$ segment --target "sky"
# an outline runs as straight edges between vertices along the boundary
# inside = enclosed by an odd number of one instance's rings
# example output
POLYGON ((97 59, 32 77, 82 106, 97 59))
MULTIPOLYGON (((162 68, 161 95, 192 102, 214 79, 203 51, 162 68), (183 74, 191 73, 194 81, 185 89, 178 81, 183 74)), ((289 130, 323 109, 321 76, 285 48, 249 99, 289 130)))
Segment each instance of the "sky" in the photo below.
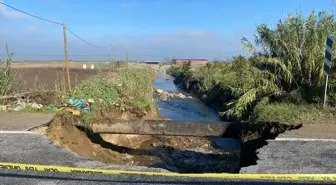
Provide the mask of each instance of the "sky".
MULTIPOLYGON (((28 13, 53 21, 66 24, 67 28, 86 41, 96 46, 105 46, 114 45, 115 60, 126 60, 128 52, 128 60, 146 60, 155 61, 162 60, 166 57, 171 58, 203 58, 211 60, 218 58, 224 60, 237 55, 244 55, 248 53, 241 47, 240 40, 244 36, 253 41, 256 26, 263 23, 274 26, 279 19, 285 18, 288 13, 300 10, 306 15, 311 11, 332 11, 332 0, 202 0, 75 0, 0 0, 5 3, 28 13)), ((5 58, 5 43, 14 54, 14 60, 64 60, 63 30, 62 26, 46 22, 21 13, 0 4, 0 57, 5 58)), ((111 47, 103 48, 96 48, 80 40, 67 31, 67 39, 69 59, 76 60, 112 60, 111 47)))

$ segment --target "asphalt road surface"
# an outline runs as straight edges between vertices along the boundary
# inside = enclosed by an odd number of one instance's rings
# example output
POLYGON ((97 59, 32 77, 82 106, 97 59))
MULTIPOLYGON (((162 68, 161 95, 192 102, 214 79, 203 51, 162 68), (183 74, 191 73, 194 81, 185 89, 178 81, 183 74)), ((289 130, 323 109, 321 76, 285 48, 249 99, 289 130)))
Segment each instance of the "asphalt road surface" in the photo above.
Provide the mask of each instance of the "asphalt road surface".
MULTIPOLYGON (((46 136, 35 134, 27 131, 30 127, 35 127, 47 122, 52 118, 48 115, 32 114, 20 115, 25 113, 10 114, 0 113, 0 162, 26 163, 30 164, 53 165, 90 168, 128 170, 145 171, 166 172, 162 169, 133 166, 107 165, 99 162, 88 160, 74 153, 68 151, 63 147, 57 146, 51 143, 46 136)), ((260 149, 258 156, 260 158, 257 165, 247 167, 242 169, 242 173, 332 173, 336 171, 336 158, 333 157, 336 152, 336 140, 334 141, 269 141, 269 144, 260 149)), ((162 177, 131 175, 114 175, 92 174, 58 173, 25 171, 0 170, 0 184, 41 184, 45 185, 64 184, 70 185, 73 184, 160 184, 164 185, 171 184, 227 184, 231 185, 250 184, 312 184, 304 182, 299 183, 295 182, 256 181, 236 180, 203 179, 176 177, 162 177)))
POLYGON ((335 155, 336 151, 336 141, 322 140, 311 140, 309 139, 305 140, 301 140, 300 138, 297 140, 270 140, 267 145, 257 150, 258 154, 258 158, 257 164, 252 166, 246 167, 241 169, 240 173, 291 173, 322 174, 320 173, 329 174, 336 174, 336 159, 335 155))
MULTIPOLYGON (((114 175, 92 174, 56 173, 48 172, 17 171, 8 170, 0 170, 0 184, 41 184, 45 185, 64 184, 68 185, 77 184, 160 184, 164 185, 171 184, 227 184, 229 185, 248 184, 308 184, 306 183, 295 183, 291 182, 287 183, 283 182, 261 181, 229 180, 203 179, 172 177, 158 177, 134 175, 114 175)), ((11 162, 37 164, 56 165, 61 165, 77 167, 86 167, 108 169, 133 170, 148 171, 165 171, 160 169, 142 167, 110 165, 106 165, 98 162, 88 160, 81 157, 74 153, 68 151, 62 147, 51 144, 47 137, 36 134, 8 133, 0 133, 0 146, 1 150, 0 157, 0 162, 11 162)), ((275 169, 283 169, 289 166, 279 166, 275 169)))

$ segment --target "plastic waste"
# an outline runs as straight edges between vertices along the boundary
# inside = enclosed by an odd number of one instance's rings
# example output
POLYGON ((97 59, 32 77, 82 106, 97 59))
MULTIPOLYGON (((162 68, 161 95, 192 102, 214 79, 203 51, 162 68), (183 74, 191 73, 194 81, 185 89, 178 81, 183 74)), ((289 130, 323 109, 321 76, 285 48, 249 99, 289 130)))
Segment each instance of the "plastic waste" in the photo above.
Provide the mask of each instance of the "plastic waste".
POLYGON ((9 105, 0 105, 0 111, 3 111, 7 110, 9 105))
POLYGON ((65 110, 72 113, 74 115, 79 116, 80 115, 80 111, 79 110, 75 110, 71 108, 67 108, 63 109, 65 110))
POLYGON ((30 106, 34 109, 39 109, 37 110, 42 109, 43 105, 41 104, 34 103, 30 106))
POLYGON ((88 102, 84 99, 69 99, 68 104, 68 106, 75 107, 74 109, 77 110, 79 110, 83 112, 89 112, 90 110, 90 108, 88 102))
POLYGON ((52 105, 48 107, 47 110, 52 111, 56 111, 58 108, 56 106, 52 105))
POLYGON ((51 105, 46 109, 50 111, 55 111, 64 110, 70 112, 74 115, 80 115, 82 111, 83 112, 89 112, 90 110, 90 104, 94 103, 94 101, 93 99, 89 99, 87 102, 85 99, 69 99, 67 103, 63 106, 59 107, 52 105, 51 105))

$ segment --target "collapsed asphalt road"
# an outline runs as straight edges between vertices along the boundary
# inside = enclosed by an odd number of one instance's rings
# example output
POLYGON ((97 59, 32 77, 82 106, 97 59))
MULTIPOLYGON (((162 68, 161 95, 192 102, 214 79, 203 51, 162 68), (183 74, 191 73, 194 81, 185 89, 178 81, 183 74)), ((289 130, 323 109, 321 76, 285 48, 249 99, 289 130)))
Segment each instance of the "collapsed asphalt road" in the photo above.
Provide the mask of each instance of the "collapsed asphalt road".
MULTIPOLYGON (((52 144, 46 136, 28 132, 27 129, 48 122, 53 116, 40 114, 22 113, 10 114, 0 113, 0 162, 24 163, 29 164, 54 165, 90 168, 147 171, 164 172, 167 170, 136 166, 107 165, 99 162, 89 160, 69 151, 62 147, 52 144)), ((247 167, 242 169, 242 173, 333 173, 336 168, 336 160, 332 157, 336 150, 336 142, 331 141, 327 142, 323 141, 269 141, 270 143, 259 150, 257 165, 247 167)), ((27 171, 0 170, 0 184, 69 184, 157 184, 230 184, 234 185, 239 184, 310 184, 305 182, 301 183, 291 182, 287 183, 281 182, 276 182, 236 180, 210 179, 204 179, 177 177, 167 177, 128 175, 113 175, 91 174, 39 172, 27 171)))
MULTIPOLYGON (((106 165, 99 162, 96 162, 85 159, 72 152, 68 152, 65 148, 51 144, 47 137, 36 134, 22 133, 4 133, 0 133, 0 146, 1 150, 0 161, 3 162, 26 163, 35 164, 58 165, 78 167, 127 170, 164 171, 166 170, 150 168, 133 166, 106 165)), ((69 185, 76 184, 155 184, 224 184, 300 184, 308 184, 306 183, 296 183, 292 182, 288 183, 281 182, 261 181, 230 180, 214 179, 205 179, 174 177, 158 177, 150 176, 128 175, 114 175, 92 174, 57 173, 47 172, 18 171, 8 170, 0 170, 0 180, 1 184, 44 184, 48 185, 59 184, 65 184, 69 185)), ((269 170, 272 170, 288 168, 290 166, 278 166, 274 168, 270 166, 269 170)), ((284 158, 282 162, 286 163, 284 158)), ((334 162, 330 162, 331 166, 334 162)), ((315 144, 320 145, 320 143, 315 144)), ((295 164, 290 165, 295 166, 295 164)))
POLYGON ((315 140, 317 141, 293 140, 289 141, 283 140, 278 141, 276 140, 270 140, 267 145, 263 147, 258 150, 258 160, 256 165, 249 166, 241 169, 240 173, 290 173, 313 174, 336 174, 336 160, 335 156, 336 150, 336 141, 331 141, 315 140))

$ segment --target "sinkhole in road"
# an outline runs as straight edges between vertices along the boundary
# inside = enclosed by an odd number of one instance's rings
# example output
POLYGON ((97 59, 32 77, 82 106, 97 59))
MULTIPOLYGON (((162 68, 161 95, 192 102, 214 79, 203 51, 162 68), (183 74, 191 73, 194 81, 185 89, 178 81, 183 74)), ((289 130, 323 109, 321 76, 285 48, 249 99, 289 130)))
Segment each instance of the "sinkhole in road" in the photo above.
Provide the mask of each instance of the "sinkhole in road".
MULTIPOLYGON (((248 166, 257 164, 258 157, 257 154, 257 150, 262 147, 267 145, 267 139, 274 139, 278 135, 288 130, 300 128, 300 125, 285 123, 287 124, 283 124, 278 122, 259 122, 257 123, 242 123, 243 129, 242 127, 243 132, 242 136, 234 141, 221 143, 224 145, 229 145, 237 141, 237 140, 241 141, 240 149, 239 164, 239 169, 235 172, 239 172, 240 168, 246 167, 248 166)), ((217 112, 203 104, 200 100, 194 99, 189 99, 185 100, 176 100, 160 102, 156 105, 161 108, 160 113, 167 117, 171 119, 178 119, 210 121, 219 121, 220 119, 217 112)), ((154 87, 168 92, 179 93, 185 94, 186 92, 176 86, 174 82, 172 77, 161 74, 159 78, 155 80, 154 87)))
MULTIPOLYGON (((132 165, 162 168, 173 172, 186 173, 218 173, 222 172, 231 173, 237 173, 239 169, 240 141, 230 138, 220 138, 161 136, 138 135, 116 134, 95 134, 74 126, 74 123, 81 120, 76 120, 70 115, 57 115, 51 123, 47 131, 47 135, 51 141, 55 144, 63 146, 69 150, 87 158, 109 164, 132 165), (218 147, 228 142, 231 148, 227 147, 225 149, 218 147)), ((200 101, 194 98, 182 100, 172 100, 164 102, 158 102, 157 106, 160 110, 153 108, 151 112, 147 112, 147 117, 142 117, 142 119, 168 119, 214 121, 218 121, 219 119, 217 112, 207 107, 200 101), (165 117, 158 116, 161 115, 165 117)), ((103 118, 126 119, 132 118, 132 113, 128 112, 121 112, 117 110, 109 110, 102 114, 103 118)), ((162 78, 161 84, 164 90, 168 87, 173 89, 174 85, 169 85, 170 81, 162 78)), ((158 80, 155 81, 154 86, 158 84, 158 80)))
POLYGON ((259 122, 257 123, 248 123, 244 124, 243 129, 242 143, 241 147, 240 164, 240 168, 242 168, 253 165, 256 165, 259 159, 257 155, 258 154, 257 150, 267 145, 268 144, 267 140, 271 140, 276 138, 280 134, 286 131, 300 128, 303 125, 299 124, 282 123, 276 122, 259 122))
POLYGON ((239 159, 240 151, 232 149, 220 150, 213 145, 212 140, 208 138, 192 137, 153 136, 139 135, 113 134, 96 134, 81 128, 74 126, 73 122, 76 121, 71 115, 58 115, 53 120, 47 130, 47 136, 54 144, 62 146, 69 150, 87 158, 108 164, 131 165, 144 166, 165 169, 169 171, 183 173, 217 173, 221 172, 232 173, 237 173, 239 168, 239 159))
MULTIPOLYGON (((246 124, 244 131, 245 133, 243 138, 217 138, 162 136, 115 134, 110 135, 106 134, 94 134, 87 130, 74 126, 74 122, 80 121, 70 115, 66 114, 56 116, 51 123, 47 131, 47 136, 54 144, 63 146, 69 150, 89 159, 96 160, 108 164, 131 165, 143 166, 166 169, 173 172, 186 173, 238 173, 241 167, 252 165, 258 160, 256 150, 266 144, 266 139, 271 138, 284 131, 293 128, 293 126, 275 123, 246 124)), ((169 118, 173 120, 217 121, 220 120, 216 111, 206 106, 199 100, 194 98, 182 100, 175 99, 157 103, 158 110, 154 109, 146 114, 147 118, 156 119, 164 119, 169 118), (166 117, 159 116, 160 114, 166 117)), ((113 117, 115 119, 128 119, 133 116, 131 112, 121 112, 118 110, 109 110, 101 116, 113 117)), ((161 78, 161 87, 171 88, 173 93, 180 90, 172 85, 164 85, 171 82, 169 80, 161 78)))

